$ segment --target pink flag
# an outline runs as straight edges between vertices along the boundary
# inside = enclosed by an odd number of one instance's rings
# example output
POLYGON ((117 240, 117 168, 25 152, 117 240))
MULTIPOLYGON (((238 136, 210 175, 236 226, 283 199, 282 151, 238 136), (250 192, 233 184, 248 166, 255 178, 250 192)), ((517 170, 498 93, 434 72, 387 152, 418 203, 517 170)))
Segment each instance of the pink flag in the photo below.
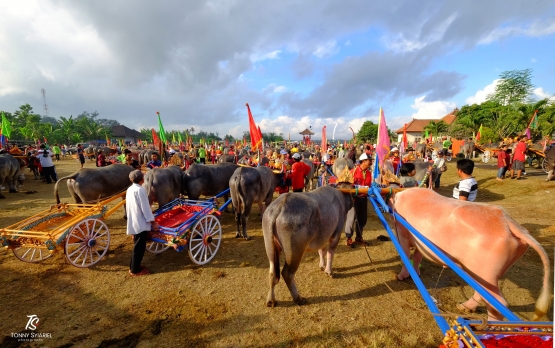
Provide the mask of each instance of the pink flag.
POLYGON ((378 157, 379 163, 379 167, 382 168, 384 160, 389 157, 390 149, 390 142, 389 133, 386 125, 384 113, 380 107, 380 112, 378 128, 378 137, 376 149, 376 153, 378 157))
POLYGON ((322 129, 322 136, 321 153, 323 157, 326 154, 327 150, 327 142, 326 131, 326 127, 325 125, 322 129))

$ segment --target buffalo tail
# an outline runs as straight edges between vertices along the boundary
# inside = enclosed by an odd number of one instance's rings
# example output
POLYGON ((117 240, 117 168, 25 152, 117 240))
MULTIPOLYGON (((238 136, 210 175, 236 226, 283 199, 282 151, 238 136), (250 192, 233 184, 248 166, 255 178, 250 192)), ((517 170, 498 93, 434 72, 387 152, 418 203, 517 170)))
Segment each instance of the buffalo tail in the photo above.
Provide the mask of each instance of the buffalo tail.
POLYGON ((535 306, 535 313, 533 321, 538 321, 547 313, 550 302, 550 262, 547 254, 544 248, 522 227, 514 220, 510 219, 510 230, 514 235, 524 241, 535 250, 537 251, 542 261, 544 272, 543 282, 541 291, 535 306))
POLYGON ((75 179, 79 173, 78 172, 73 174, 72 175, 60 178, 59 178, 55 184, 54 190, 56 202, 56 204, 60 204, 60 202, 58 188, 59 183, 63 180, 70 179, 75 179))

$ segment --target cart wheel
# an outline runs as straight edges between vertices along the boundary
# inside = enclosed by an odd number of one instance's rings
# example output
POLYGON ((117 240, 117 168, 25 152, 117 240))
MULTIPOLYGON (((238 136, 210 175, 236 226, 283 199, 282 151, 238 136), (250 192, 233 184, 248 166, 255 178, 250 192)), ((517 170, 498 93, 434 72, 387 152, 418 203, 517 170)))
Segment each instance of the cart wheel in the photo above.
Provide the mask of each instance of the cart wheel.
POLYGON ((212 215, 206 215, 198 220, 198 222, 192 227, 190 236, 189 249, 189 256, 193 262, 199 265, 203 265, 209 262, 215 255, 219 248, 221 242, 222 234, 220 223, 216 217, 212 215))
POLYGON ((549 172, 548 163, 546 158, 544 158, 542 162, 542 170, 546 173, 548 173, 549 172))
POLYGON ((448 155, 445 157, 446 161, 451 161, 452 159, 452 155, 448 155))
POLYGON ((82 268, 92 266, 102 259, 108 251, 110 240, 110 235, 109 230, 105 223, 100 220, 94 219, 85 219, 74 226, 66 239, 65 246, 65 252, 67 260, 74 266, 82 268))
POLYGON ((146 250, 150 252, 150 253, 157 254, 161 253, 169 249, 171 246, 164 243, 155 242, 151 241, 148 241, 146 245, 146 250))
POLYGON ((491 152, 488 150, 484 151, 484 152, 482 156, 482 160, 484 163, 488 163, 491 157, 491 152))
POLYGON ((12 251, 17 258, 22 261, 32 263, 36 263, 46 259, 54 255, 46 249, 41 248, 25 247, 19 247, 12 250, 12 251))
POLYGON ((435 161, 438 157, 438 151, 436 150, 435 149, 432 153, 432 160, 435 161))

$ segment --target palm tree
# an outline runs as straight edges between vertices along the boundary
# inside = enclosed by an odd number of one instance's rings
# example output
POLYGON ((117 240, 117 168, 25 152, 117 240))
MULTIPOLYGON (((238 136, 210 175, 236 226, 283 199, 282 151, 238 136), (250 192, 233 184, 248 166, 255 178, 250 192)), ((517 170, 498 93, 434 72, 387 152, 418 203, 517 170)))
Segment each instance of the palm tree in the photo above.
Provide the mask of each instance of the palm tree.
POLYGON ((442 120, 438 120, 440 121, 430 121, 430 123, 424 127, 424 132, 427 131, 432 134, 437 136, 448 133, 449 126, 442 120))

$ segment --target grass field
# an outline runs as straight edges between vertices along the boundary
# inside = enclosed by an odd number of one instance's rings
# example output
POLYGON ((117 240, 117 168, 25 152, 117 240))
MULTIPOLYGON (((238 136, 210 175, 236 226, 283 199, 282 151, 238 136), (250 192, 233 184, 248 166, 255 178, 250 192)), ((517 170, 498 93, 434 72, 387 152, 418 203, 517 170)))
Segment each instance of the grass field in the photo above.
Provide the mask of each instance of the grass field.
MULTIPOLYGON (((214 260, 201 268, 193 264, 187 254, 169 250, 159 255, 146 254, 143 262, 154 274, 133 278, 127 274, 131 252, 131 239, 126 234, 122 212, 117 212, 107 220, 112 239, 109 254, 95 266, 87 269, 72 267, 61 252, 39 264, 22 263, 8 250, 0 250, 0 347, 175 347, 438 347, 443 337, 431 316, 416 311, 406 304, 425 309, 425 305, 412 281, 398 282, 393 279, 400 268, 400 260, 391 242, 376 241, 377 236, 386 233, 372 210, 368 212, 369 219, 363 236, 371 241, 371 247, 346 248, 343 236, 334 261, 335 278, 331 279, 318 269, 318 253, 306 254, 297 275, 297 285, 302 296, 307 298, 308 304, 301 307, 294 305, 282 280, 276 287, 277 308, 265 307, 268 267, 257 206, 253 208, 248 228, 252 241, 236 240, 234 217, 226 212, 221 218, 224 240, 214 260), (33 313, 40 319, 36 332, 50 333, 52 337, 36 342, 18 342, 11 334, 24 332, 29 317, 33 313), (384 283, 388 284, 395 292, 390 292, 384 283)), ((555 228, 555 181, 545 182, 545 173, 530 168, 527 180, 496 182, 496 165, 476 163, 475 176, 479 183, 478 201, 501 205, 544 246, 553 264, 555 228)), ((524 320, 531 319, 543 276, 540 257, 530 249, 509 271, 501 282, 501 289, 512 310, 524 320)), ((26 173, 27 179, 22 190, 39 191, 35 194, 4 192, 7 198, 0 201, 0 229, 54 205, 53 186, 32 179, 31 173, 26 173)), ((470 297, 472 290, 450 270, 424 261, 421 272, 423 281, 443 308, 454 312, 457 303, 470 297)), ((440 194, 450 196, 457 179, 454 161, 443 175, 440 194)), ((55 163, 60 177, 76 171, 80 165, 70 159, 55 163)), ((62 201, 69 202, 69 194, 64 183, 61 187, 62 201)), ((554 320, 551 311, 546 320, 554 320)))

